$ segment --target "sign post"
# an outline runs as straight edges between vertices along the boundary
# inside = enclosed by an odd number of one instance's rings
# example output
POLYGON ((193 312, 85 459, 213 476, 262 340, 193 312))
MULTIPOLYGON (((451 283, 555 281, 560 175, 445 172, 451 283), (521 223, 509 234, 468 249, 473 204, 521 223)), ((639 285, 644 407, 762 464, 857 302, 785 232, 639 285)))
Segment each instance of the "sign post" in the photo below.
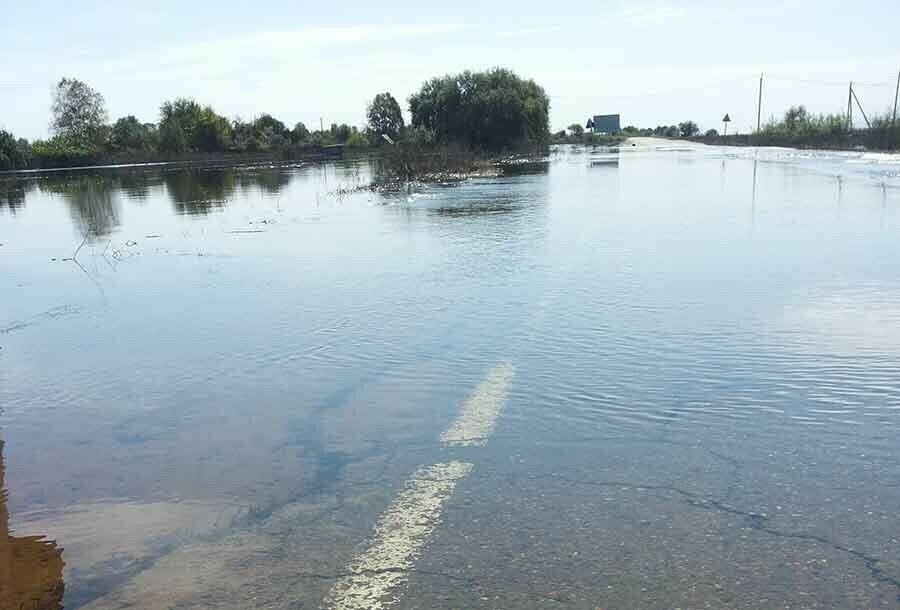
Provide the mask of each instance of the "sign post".
POLYGON ((727 137, 727 131, 728 123, 732 121, 731 120, 730 115, 726 113, 722 120, 724 125, 724 136, 727 137))

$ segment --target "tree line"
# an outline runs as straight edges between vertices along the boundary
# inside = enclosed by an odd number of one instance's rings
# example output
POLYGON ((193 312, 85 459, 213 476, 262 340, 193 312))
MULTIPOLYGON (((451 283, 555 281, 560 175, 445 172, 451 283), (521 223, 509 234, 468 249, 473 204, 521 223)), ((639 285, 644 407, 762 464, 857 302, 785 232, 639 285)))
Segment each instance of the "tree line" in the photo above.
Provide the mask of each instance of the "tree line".
POLYGON ((553 134, 551 141, 556 144, 606 144, 620 142, 630 137, 647 137, 688 138, 697 136, 700 132, 698 125, 693 121, 683 121, 677 125, 660 125, 654 128, 639 128, 629 124, 616 134, 599 134, 588 131, 580 123, 573 123, 565 130, 561 130, 553 134))
POLYGON ((230 119, 216 112, 213 107, 188 98, 178 98, 162 102, 157 123, 143 122, 131 114, 110 123, 103 94, 76 78, 62 78, 52 92, 50 138, 29 142, 0 129, 0 170, 87 165, 115 160, 141 161, 177 158, 188 154, 271 153, 285 157, 331 145, 370 147, 406 140, 430 144, 454 143, 481 150, 499 150, 524 144, 545 143, 549 140, 549 98, 540 86, 505 69, 498 68, 482 72, 467 72, 431 79, 409 98, 410 125, 405 124, 400 105, 390 92, 378 93, 366 107, 366 124, 361 130, 354 125, 332 124, 329 128, 311 131, 300 121, 291 127, 266 112, 250 120, 230 119))
POLYGON ((796 147, 801 148, 834 148, 849 149, 860 146, 878 150, 900 150, 900 125, 888 114, 874 116, 866 129, 855 129, 850 126, 845 116, 834 114, 812 114, 802 105, 790 107, 781 118, 771 118, 756 132, 723 136, 714 128, 702 132, 696 122, 688 120, 675 125, 661 125, 654 128, 641 128, 626 126, 617 134, 593 134, 577 123, 553 134, 552 143, 595 144, 614 144, 635 136, 650 136, 693 139, 713 144, 722 144, 796 147))
POLYGON ((50 130, 53 136, 30 143, 23 139, 16 140, 9 132, 0 131, 0 169, 19 169, 27 167, 55 167, 98 163, 117 158, 140 160, 177 157, 186 153, 234 153, 283 152, 292 149, 340 144, 359 146, 365 145, 365 137, 355 126, 333 124, 327 129, 310 132, 302 122, 290 128, 270 114, 264 113, 249 121, 238 118, 231 120, 217 113, 212 106, 199 104, 193 99, 179 98, 161 103, 158 123, 142 122, 131 114, 110 123, 103 95, 79 79, 63 78, 57 84, 52 93, 50 130))

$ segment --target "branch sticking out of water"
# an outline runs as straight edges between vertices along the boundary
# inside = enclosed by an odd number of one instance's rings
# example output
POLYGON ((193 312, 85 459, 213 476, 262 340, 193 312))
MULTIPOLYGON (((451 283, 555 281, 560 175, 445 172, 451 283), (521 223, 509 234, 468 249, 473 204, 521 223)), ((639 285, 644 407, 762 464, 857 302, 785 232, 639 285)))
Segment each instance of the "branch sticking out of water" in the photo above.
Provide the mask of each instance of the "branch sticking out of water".
POLYGON ((80 251, 88 239, 93 229, 89 226, 83 237, 82 241, 78 246, 73 253, 71 257, 60 259, 66 261, 73 261, 77 262, 77 257, 80 251))
POLYGON ((73 254, 72 259, 77 261, 77 256, 80 251, 86 242, 90 234, 91 230, 90 228, 86 232, 82 241, 77 248, 73 254))

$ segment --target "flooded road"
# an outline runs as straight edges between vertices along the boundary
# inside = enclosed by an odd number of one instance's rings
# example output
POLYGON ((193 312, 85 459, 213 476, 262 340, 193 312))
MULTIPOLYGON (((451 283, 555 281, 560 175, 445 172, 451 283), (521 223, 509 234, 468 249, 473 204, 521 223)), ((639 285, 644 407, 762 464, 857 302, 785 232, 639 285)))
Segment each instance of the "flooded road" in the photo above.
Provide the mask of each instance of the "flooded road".
POLYGON ((367 161, 287 168, 126 169, 0 179, 0 419, 4 532, 0 532, 0 607, 113 609, 604 608, 900 608, 900 157, 648 144, 616 150, 557 149, 546 172, 422 188, 401 195, 351 191, 371 177, 367 161))

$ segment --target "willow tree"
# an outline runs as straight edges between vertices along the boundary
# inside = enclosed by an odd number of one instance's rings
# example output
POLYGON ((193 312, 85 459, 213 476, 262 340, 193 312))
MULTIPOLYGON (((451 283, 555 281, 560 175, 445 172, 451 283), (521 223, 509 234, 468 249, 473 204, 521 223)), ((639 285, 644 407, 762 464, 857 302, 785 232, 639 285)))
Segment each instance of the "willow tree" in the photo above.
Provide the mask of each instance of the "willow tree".
POLYGON ((542 87, 531 80, 522 79, 510 70, 497 68, 484 72, 466 72, 433 79, 427 82, 409 100, 413 126, 431 130, 439 142, 457 142, 482 149, 497 150, 527 144, 543 144, 549 139, 549 98, 542 87))

